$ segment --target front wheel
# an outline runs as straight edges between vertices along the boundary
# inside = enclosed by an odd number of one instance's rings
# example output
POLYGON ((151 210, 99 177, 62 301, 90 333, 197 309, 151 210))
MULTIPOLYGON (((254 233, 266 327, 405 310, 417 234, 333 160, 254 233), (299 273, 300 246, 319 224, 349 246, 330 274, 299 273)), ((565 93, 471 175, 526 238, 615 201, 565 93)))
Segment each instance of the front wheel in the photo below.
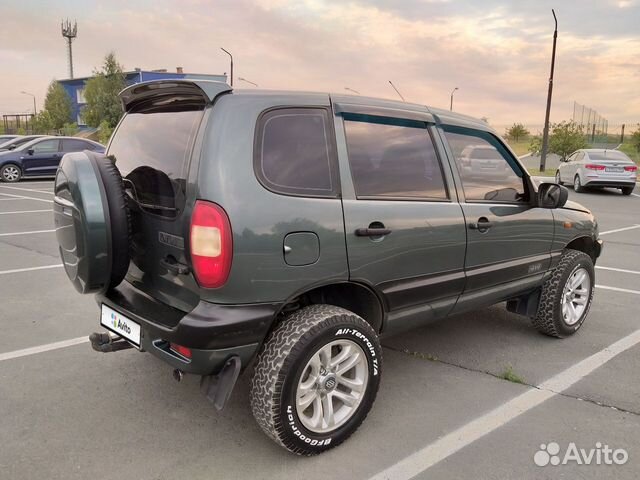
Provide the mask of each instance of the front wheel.
POLYGON ((582 186, 581 181, 579 175, 576 175, 574 178, 574 191, 577 193, 584 193, 585 191, 585 187, 582 186))
POLYGON ((555 175, 555 183, 557 183, 559 185, 563 185, 563 182, 561 180, 561 176, 559 171, 557 171, 555 175))
POLYGON ((251 387, 251 406, 254 417, 265 433, 284 448, 299 455, 315 455, 336 446, 346 440, 362 424, 373 404, 379 387, 382 362, 381 349, 376 333, 362 318, 345 309, 329 305, 313 305, 301 309, 284 318, 269 337, 258 356, 251 387))
POLYGON ((21 169, 16 165, 12 164, 8 164, 3 166, 0 170, 0 179, 3 181, 12 183, 17 182, 21 179, 22 174, 21 169))
POLYGON ((621 188, 622 194, 627 196, 631 195, 634 189, 633 185, 628 187, 623 187, 621 188))
POLYGON ((593 296, 595 284, 595 276, 593 262, 590 256, 577 250, 567 249, 562 255, 559 263, 548 280, 543 285, 537 313, 532 320, 534 327, 546 335, 562 338, 573 334, 582 326, 589 312, 593 296))

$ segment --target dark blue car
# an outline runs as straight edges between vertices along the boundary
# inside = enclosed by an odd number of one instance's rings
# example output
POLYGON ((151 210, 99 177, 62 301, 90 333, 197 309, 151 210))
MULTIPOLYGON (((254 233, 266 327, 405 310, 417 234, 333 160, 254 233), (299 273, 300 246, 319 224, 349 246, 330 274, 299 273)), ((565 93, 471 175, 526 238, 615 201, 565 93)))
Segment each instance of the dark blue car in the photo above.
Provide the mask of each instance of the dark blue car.
POLYGON ((37 176, 54 176, 63 155, 67 153, 87 150, 104 153, 105 147, 99 143, 86 139, 74 137, 42 137, 23 144, 11 151, 0 152, 0 180, 7 182, 18 182, 22 177, 37 176))

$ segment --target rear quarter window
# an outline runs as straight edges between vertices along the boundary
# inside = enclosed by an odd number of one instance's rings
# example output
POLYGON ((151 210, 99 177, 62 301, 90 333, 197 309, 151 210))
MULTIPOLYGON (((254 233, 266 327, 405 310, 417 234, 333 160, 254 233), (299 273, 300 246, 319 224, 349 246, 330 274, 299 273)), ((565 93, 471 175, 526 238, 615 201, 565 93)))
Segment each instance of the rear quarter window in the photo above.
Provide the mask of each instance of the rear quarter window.
POLYGON ((322 197, 334 197, 338 195, 336 159, 333 132, 330 127, 328 110, 324 108, 280 108, 265 112, 258 118, 254 150, 254 167, 257 178, 268 189, 277 193, 292 195, 322 197))

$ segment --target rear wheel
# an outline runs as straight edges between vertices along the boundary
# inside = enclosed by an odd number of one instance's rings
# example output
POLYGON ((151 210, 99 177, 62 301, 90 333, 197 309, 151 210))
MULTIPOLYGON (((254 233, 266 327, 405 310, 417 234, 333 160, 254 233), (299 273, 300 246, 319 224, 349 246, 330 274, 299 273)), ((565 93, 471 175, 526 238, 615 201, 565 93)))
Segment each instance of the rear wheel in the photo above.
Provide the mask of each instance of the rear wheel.
POLYGON ((12 164, 8 164, 3 166, 0 170, 0 178, 3 181, 12 183, 17 182, 21 179, 22 174, 21 169, 16 165, 12 164))
POLYGON ((563 254, 551 277, 543 285, 537 314, 532 321, 535 328, 547 335, 562 338, 573 334, 581 327, 589 311, 594 292, 595 280, 594 266, 590 256, 580 251, 567 249, 563 254))
POLYGON ((559 185, 563 185, 563 181, 562 183, 560 173, 559 171, 556 171, 555 178, 555 182, 559 185))
POLYGON ((632 191, 633 193, 634 187, 632 186, 628 186, 630 187, 622 187, 621 190, 623 195, 631 195, 632 191))
POLYGON ((585 187, 582 186, 581 181, 579 175, 576 175, 574 178, 574 191, 577 193, 584 193, 585 191, 585 187))
POLYGON ((379 387, 381 367, 381 349, 375 330, 360 317, 345 309, 329 305, 313 305, 301 309, 286 317, 271 334, 258 356, 251 387, 251 405, 254 417, 265 433, 284 448, 299 455, 315 455, 336 446, 346 440, 363 422, 372 406, 379 387))

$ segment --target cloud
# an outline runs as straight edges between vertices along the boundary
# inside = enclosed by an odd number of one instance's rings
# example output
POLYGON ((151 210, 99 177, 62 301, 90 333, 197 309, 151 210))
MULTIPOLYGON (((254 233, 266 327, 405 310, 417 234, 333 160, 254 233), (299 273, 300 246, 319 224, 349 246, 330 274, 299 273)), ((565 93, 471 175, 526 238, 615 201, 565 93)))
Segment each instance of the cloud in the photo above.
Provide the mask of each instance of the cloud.
MULTIPOLYGON (((270 88, 344 92, 346 86, 367 95, 398 98, 387 82, 391 78, 409 101, 436 106, 448 106, 450 91, 457 85, 455 109, 476 116, 486 116, 496 125, 521 121, 532 124, 542 124, 549 71, 552 25, 549 1, 508 3, 489 0, 485 2, 433 0, 427 1, 237 0, 166 0, 142 3, 119 0, 108 2, 69 0, 66 9, 78 16, 78 38, 73 47, 76 75, 88 75, 112 49, 127 68, 174 68, 182 65, 186 71, 201 73, 228 73, 228 57, 218 49, 221 45, 234 53, 235 74, 270 88)), ((640 106, 637 92, 640 51, 640 39, 637 32, 638 7, 632 2, 614 2, 604 9, 601 2, 572 0, 562 3, 552 119, 559 120, 570 117, 574 100, 597 109, 611 124, 638 121, 640 106), (597 23, 589 18, 597 14, 597 23), (635 23, 626 19, 635 15, 635 23)), ((15 93, 29 88, 41 98, 51 77, 66 77, 66 57, 57 19, 70 16, 62 7, 38 8, 34 0, 18 6, 2 7, 3 28, 0 34, 0 63, 11 66, 11 74, 0 76, 0 110, 28 110, 31 98, 15 93), (24 35, 24 24, 32 26, 29 35, 24 35)))

